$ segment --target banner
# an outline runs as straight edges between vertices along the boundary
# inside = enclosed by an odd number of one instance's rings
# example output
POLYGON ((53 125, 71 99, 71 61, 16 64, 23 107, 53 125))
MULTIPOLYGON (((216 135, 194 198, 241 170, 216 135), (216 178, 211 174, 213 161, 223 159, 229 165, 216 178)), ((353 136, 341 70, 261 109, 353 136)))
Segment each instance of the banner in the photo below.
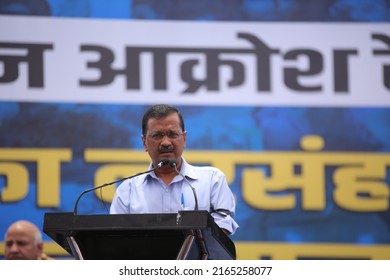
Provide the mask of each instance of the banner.
MULTIPOLYGON (((389 24, 349 23, 276 23, 110 20, 12 16, 1 15, 0 26, 8 26, 0 34, 0 239, 12 221, 26 218, 41 227, 46 212, 71 212, 80 193, 85 189, 147 170, 150 160, 143 150, 141 138, 141 120, 144 111, 152 104, 167 103, 178 107, 183 114, 188 135, 184 157, 190 164, 215 166, 224 172, 237 201, 236 219, 241 228, 232 237, 236 245, 238 258, 242 260, 263 259, 390 259, 390 154, 390 39, 389 24)), ((116 186, 108 186, 101 191, 85 195, 79 203, 79 214, 107 214, 116 186)), ((70 257, 45 235, 45 251, 59 258, 70 257)), ((1 238, 0 253, 5 248, 1 238)))
POLYGON ((10 26, 18 32, 2 32, 0 39, 0 51, 2 55, 3 69, 0 100, 9 101, 144 104, 170 102, 186 105, 230 105, 325 106, 390 106, 390 36, 387 24, 354 24, 252 23, 208 23, 157 21, 109 21, 105 20, 45 18, 0 16, 1 26, 10 26))

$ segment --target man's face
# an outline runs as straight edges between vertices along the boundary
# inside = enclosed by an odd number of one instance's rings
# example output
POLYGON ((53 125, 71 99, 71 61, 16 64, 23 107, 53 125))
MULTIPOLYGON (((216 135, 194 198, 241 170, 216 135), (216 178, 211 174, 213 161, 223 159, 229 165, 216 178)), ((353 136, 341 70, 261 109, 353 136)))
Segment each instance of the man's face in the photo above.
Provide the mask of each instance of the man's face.
POLYGON ((37 259, 41 252, 41 244, 36 244, 33 234, 16 229, 11 229, 8 233, 5 242, 5 259, 14 260, 32 260, 37 259))
POLYGON ((180 120, 177 112, 169 115, 165 118, 160 119, 156 119, 152 118, 148 120, 147 127, 146 135, 142 136, 142 140, 144 145, 145 151, 147 151, 152 160, 154 165, 158 164, 159 161, 164 158, 176 159, 178 166, 181 162, 181 156, 185 147, 186 140, 186 136, 187 132, 182 131, 180 124, 180 120))

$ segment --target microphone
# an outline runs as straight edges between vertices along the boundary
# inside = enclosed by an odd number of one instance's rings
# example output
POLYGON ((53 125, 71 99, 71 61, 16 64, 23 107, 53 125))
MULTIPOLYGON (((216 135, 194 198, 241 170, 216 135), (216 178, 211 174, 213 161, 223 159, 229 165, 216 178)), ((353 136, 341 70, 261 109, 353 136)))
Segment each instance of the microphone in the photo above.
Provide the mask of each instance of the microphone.
POLYGON ((163 166, 167 165, 171 163, 171 160, 167 158, 163 158, 163 160, 162 158, 158 164, 157 164, 156 168, 155 168, 149 171, 151 171, 157 169, 159 169, 163 166))
POLYGON ((196 191, 194 187, 193 187, 189 181, 177 168, 177 164, 176 160, 170 158, 169 163, 175 170, 183 179, 190 187, 193 193, 195 202, 194 210, 197 211, 198 209, 198 201, 196 191))
POLYGON ((95 190, 100 189, 113 184, 124 181, 125 180, 133 178, 144 174, 149 173, 153 171, 171 163, 171 160, 167 158, 164 158, 160 160, 160 161, 155 167, 146 171, 138 173, 128 177, 122 178, 112 182, 106 183, 102 185, 84 190, 78 197, 74 206, 74 210, 72 214, 77 215, 78 208, 78 204, 82 196, 87 193, 95 190))

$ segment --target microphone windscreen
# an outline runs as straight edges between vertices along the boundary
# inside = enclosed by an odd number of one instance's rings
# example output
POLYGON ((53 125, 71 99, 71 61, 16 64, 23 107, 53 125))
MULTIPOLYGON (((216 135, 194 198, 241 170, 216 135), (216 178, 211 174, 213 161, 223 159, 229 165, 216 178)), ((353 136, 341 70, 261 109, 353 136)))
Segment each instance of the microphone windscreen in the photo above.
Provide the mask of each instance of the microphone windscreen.
POLYGON ((160 166, 164 166, 170 164, 171 160, 167 158, 163 158, 159 163, 160 166))

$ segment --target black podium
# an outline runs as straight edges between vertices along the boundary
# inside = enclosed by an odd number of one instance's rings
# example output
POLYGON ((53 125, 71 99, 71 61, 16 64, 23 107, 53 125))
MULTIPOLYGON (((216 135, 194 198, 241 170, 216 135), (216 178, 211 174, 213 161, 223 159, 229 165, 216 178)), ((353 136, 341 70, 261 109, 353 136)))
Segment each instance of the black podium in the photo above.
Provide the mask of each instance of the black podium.
POLYGON ((129 214, 95 215, 75 215, 69 212, 51 213, 45 213, 43 231, 76 259, 103 260, 145 260, 150 259, 154 260, 177 259, 181 260, 188 259, 220 259, 232 260, 236 258, 235 246, 231 239, 221 230, 207 211, 181 211, 174 214, 129 214))

